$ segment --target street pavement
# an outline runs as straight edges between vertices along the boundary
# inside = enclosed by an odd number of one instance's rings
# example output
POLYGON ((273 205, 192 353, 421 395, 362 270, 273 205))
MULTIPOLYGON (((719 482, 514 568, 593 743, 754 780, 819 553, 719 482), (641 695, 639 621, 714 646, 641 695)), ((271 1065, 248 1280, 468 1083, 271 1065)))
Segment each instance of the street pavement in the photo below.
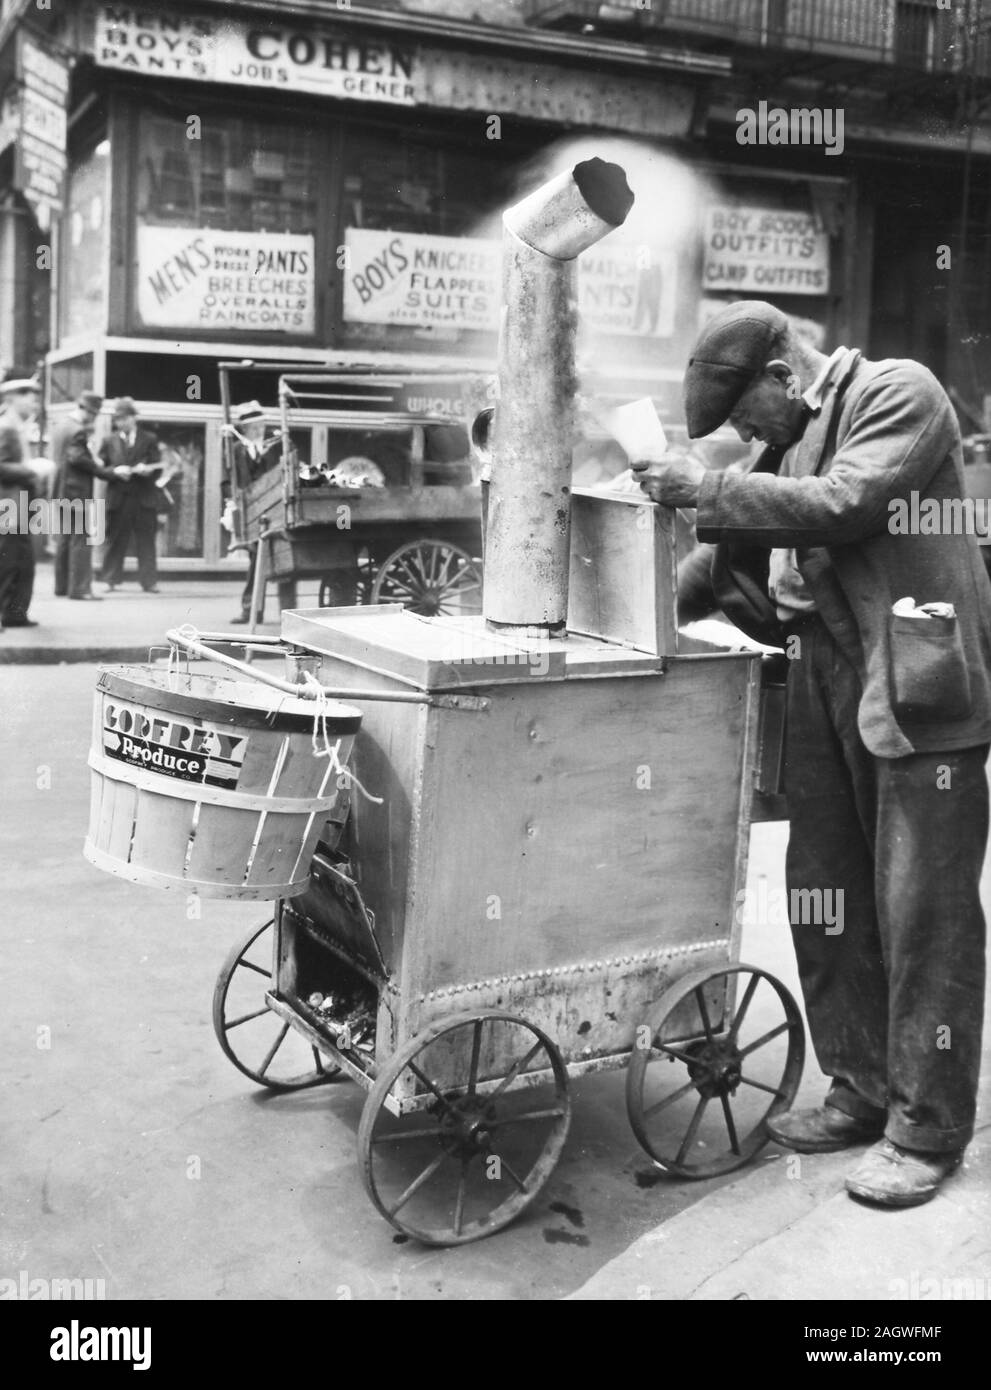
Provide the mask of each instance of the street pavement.
MULTIPOLYGON (((913 1212, 881 1213, 850 1202, 841 1186, 849 1155, 796 1159, 769 1145, 743 1173, 706 1183, 671 1181, 652 1168, 627 1126, 623 1073, 587 1077, 574 1084, 574 1122, 563 1159, 539 1198, 519 1222, 491 1239, 453 1250, 428 1250, 400 1237, 373 1211, 360 1182, 354 1141, 364 1095, 350 1083, 280 1097, 260 1092, 222 1056, 209 1023, 213 982, 230 945, 266 919, 265 905, 204 901, 200 920, 186 920, 185 899, 117 880, 93 869, 80 854, 87 823, 91 703, 98 657, 152 646, 176 622, 223 630, 236 608, 237 583, 164 582, 159 596, 124 589, 97 606, 46 598, 43 570, 33 612, 43 626, 0 635, 33 656, 0 673, 4 713, 0 751, 5 900, 0 929, 4 966, 6 1083, 0 1094, 5 1153, 0 1205, 0 1277, 103 1278, 107 1298, 245 1299, 750 1299, 931 1297, 935 1279, 947 1296, 991 1296, 988 1151, 989 1069, 985 1067, 978 1136, 964 1168, 929 1207, 913 1212)), ((798 993, 788 933, 766 924, 745 928, 742 956, 774 972, 798 993)), ((749 883, 781 886, 786 827, 771 824, 753 830, 749 883)), ((810 1058, 799 1103, 818 1100, 825 1084, 810 1058)))

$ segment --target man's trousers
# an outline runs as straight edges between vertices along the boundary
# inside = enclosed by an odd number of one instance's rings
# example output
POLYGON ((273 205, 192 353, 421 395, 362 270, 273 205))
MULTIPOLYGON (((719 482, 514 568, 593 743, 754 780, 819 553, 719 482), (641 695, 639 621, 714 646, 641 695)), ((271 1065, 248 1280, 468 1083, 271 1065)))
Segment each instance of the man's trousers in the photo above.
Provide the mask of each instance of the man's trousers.
POLYGON ((785 778, 791 828, 786 867, 792 929, 812 1040, 821 1069, 833 1080, 827 1103, 858 1117, 887 1111, 886 1137, 904 1148, 932 1152, 959 1150, 972 1137, 980 1062, 985 976, 985 924, 978 891, 988 836, 987 746, 883 760, 869 754, 856 727, 861 680, 822 622, 814 617, 793 629, 801 644, 788 673, 785 778), (833 927, 805 922, 795 910, 800 890, 831 890, 842 911, 833 927))
POLYGON ((6 621, 18 621, 25 619, 32 598, 35 572, 35 561, 33 539, 30 535, 13 533, 0 537, 0 626, 6 621))
POLYGON ((122 503, 108 513, 108 535, 101 572, 101 576, 107 583, 119 584, 123 576, 125 560, 133 539, 134 548, 137 557, 139 582, 144 589, 151 589, 157 582, 156 543, 157 515, 154 509, 137 505, 126 497, 122 503))
POLYGON ((80 598, 90 595, 92 584, 92 548, 88 543, 88 538, 83 534, 60 534, 56 539, 54 567, 54 591, 56 595, 80 598))

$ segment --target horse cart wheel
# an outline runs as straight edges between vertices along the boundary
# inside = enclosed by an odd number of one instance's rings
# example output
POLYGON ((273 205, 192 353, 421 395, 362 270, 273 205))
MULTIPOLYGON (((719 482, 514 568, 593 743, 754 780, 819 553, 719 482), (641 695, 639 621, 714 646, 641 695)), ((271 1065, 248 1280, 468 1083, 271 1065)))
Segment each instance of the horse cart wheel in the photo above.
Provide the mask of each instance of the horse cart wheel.
POLYGON ((698 970, 683 977, 666 990, 636 1030, 627 1077, 627 1105, 630 1122, 638 1141, 658 1166, 670 1174, 688 1178, 706 1178, 734 1171, 749 1162, 767 1141, 766 1120, 789 1107, 797 1092, 804 1061, 804 1027, 795 1001, 783 985, 767 972, 742 964, 718 970, 698 970))
POLYGON ((264 995, 272 982, 275 920, 269 920, 232 948, 217 979, 213 1000, 213 1025, 221 1049, 237 1069, 257 1083, 274 1091, 293 1091, 324 1084, 337 1076, 341 1068, 325 1062, 318 1049, 301 1038, 265 1004, 264 995))
POLYGON ((358 1133, 359 1159, 365 1188, 377 1209, 398 1231, 433 1246, 462 1244, 487 1236, 507 1225, 535 1199, 556 1166, 569 1130, 571 1111, 566 1069, 557 1048, 543 1032, 515 1015, 491 1009, 446 1018, 413 1038, 380 1073, 365 1102, 358 1133), (396 1118, 384 1102, 399 1082, 401 1093, 426 1100, 426 1107, 396 1118))
POLYGON ((452 615, 461 616, 481 613, 482 574, 478 564, 467 551, 449 542, 426 538, 407 543, 391 554, 380 566, 371 591, 371 604, 395 602, 422 616, 452 615))

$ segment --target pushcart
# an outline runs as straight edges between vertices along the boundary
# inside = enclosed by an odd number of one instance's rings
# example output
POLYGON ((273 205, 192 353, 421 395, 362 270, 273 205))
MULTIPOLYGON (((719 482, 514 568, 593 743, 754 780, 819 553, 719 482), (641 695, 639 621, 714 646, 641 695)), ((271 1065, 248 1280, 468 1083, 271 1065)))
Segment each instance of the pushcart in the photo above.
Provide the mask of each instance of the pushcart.
POLYGON ((599 552, 599 585, 583 587, 584 553, 625 526, 623 572, 664 584, 653 542, 673 547, 673 518, 641 498, 576 496, 572 615, 567 640, 522 643, 485 630, 482 619, 425 619, 393 605, 284 613, 282 645, 318 664, 320 682, 363 712, 352 760, 356 782, 344 835, 318 847, 306 891, 276 904, 273 916, 233 949, 218 978, 212 1015, 224 1054, 251 1080, 273 1091, 294 1091, 348 1077, 368 1091, 357 1138, 362 1179, 373 1204, 398 1231, 431 1245, 459 1244, 490 1234, 520 1215, 546 1184, 568 1138, 573 1080, 593 1072, 627 1068, 627 1113, 636 1138, 660 1170, 677 1179, 725 1175, 749 1161, 767 1140, 766 1121, 795 1098, 805 1054, 802 1019, 790 993, 766 971, 738 960, 750 823, 779 815, 779 691, 760 654, 674 636, 664 595, 658 593, 653 633, 594 605, 617 574, 607 574, 610 545, 599 552), (606 623, 619 639, 595 632, 606 623))
POLYGON ((485 398, 487 379, 481 374, 457 376, 420 370, 406 374, 369 368, 287 371, 284 364, 246 361, 219 364, 224 423, 225 469, 234 503, 235 545, 257 547, 255 612, 263 607, 267 581, 278 581, 284 607, 298 579, 319 579, 321 605, 396 601, 420 614, 477 613, 481 610, 480 495, 471 469, 468 424, 485 398), (231 404, 259 381, 277 379, 279 427, 266 452, 271 463, 242 488, 231 459, 238 437, 231 404))

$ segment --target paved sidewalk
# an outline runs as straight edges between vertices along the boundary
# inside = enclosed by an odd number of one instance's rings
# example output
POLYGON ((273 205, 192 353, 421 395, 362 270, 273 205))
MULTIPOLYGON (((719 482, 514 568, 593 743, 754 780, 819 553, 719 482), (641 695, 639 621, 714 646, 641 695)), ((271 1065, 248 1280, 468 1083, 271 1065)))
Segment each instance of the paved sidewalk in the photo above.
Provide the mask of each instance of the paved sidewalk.
MULTIPOLYGON (((142 591, 134 577, 110 594, 103 583, 94 580, 94 590, 102 602, 78 602, 53 596, 53 566, 44 563, 39 565, 30 615, 40 625, 30 628, 9 628, 0 633, 0 664, 46 664, 88 661, 147 661, 150 646, 163 643, 166 629, 191 623, 203 631, 244 632, 244 628, 230 627, 230 619, 239 612, 243 579, 170 579, 167 575, 159 579, 160 592, 151 595, 142 591)), ((278 598, 273 588, 266 603, 267 624, 258 631, 278 633, 278 598)), ((301 585, 299 600, 301 607, 313 602, 301 585)))
POLYGON ((842 1181, 861 1151, 801 1157, 773 1149, 735 1182, 717 1189, 635 1242, 625 1253, 608 1263, 570 1297, 579 1300, 635 1300, 722 1301, 739 1299, 783 1301, 804 1300, 928 1301, 991 1298, 991 1129, 988 1125, 969 1148, 964 1165, 929 1205, 904 1211, 887 1211, 860 1204, 847 1197, 842 1181))

